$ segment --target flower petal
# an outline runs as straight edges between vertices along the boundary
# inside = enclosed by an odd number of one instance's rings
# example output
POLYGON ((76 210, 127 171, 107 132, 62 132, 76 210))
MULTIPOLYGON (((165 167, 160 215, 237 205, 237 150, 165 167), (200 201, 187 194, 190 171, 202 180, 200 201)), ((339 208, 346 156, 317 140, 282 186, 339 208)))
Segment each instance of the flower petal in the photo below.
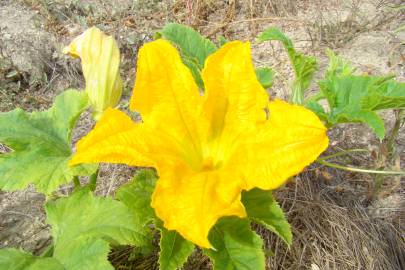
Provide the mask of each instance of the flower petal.
POLYGON ((202 104, 202 97, 200 96, 198 88, 189 70, 183 63, 177 50, 168 42, 164 40, 156 40, 145 45, 141 48, 138 55, 137 72, 136 80, 130 104, 131 110, 135 110, 141 113, 142 118, 146 125, 154 129, 158 133, 164 133, 172 140, 172 144, 178 145, 184 154, 184 158, 197 164, 201 161, 201 137, 199 133, 201 125, 197 120, 202 104))
POLYGON ((264 121, 266 118, 265 108, 267 108, 269 98, 267 93, 258 81, 256 76, 251 58, 250 42, 243 43, 238 41, 228 43, 207 58, 204 68, 202 72, 202 76, 205 86, 205 97, 204 110, 211 124, 211 135, 215 136, 227 130, 231 130, 236 128, 243 129, 248 125, 253 125, 258 121, 264 121))
POLYGON ((141 125, 134 122, 124 113, 118 110, 109 108, 105 112, 93 130, 78 142, 77 147, 77 151, 68 164, 73 165, 83 163, 96 163, 101 162, 118 163, 122 163, 135 166, 153 166, 154 164, 145 153, 148 153, 149 149, 145 139, 145 132, 141 125))
POLYGON ((68 47, 64 48, 64 53, 67 53, 74 57, 80 57, 82 62, 82 68, 86 83, 86 91, 89 97, 90 102, 94 110, 96 119, 98 119, 106 108, 116 106, 121 97, 122 89, 122 80, 119 73, 120 52, 117 43, 111 36, 107 36, 96 27, 92 27, 76 38, 71 43, 68 47))
POLYGON ((255 187, 263 189, 275 189, 284 183, 288 178, 301 172, 304 168, 315 160, 328 146, 328 138, 326 134, 327 130, 317 116, 311 111, 301 106, 296 105, 292 105, 280 100, 276 100, 269 103, 270 119, 264 123, 259 125, 257 134, 255 140, 248 142, 244 145, 244 150, 240 152, 239 161, 240 166, 244 166, 246 174, 248 190, 255 187))
POLYGON ((205 86, 204 115, 209 123, 207 138, 210 145, 206 149, 205 156, 211 156, 216 164, 225 164, 228 160, 238 148, 239 142, 243 141, 247 130, 255 129, 257 122, 266 121, 266 115, 265 108, 267 107, 269 99, 268 95, 258 81, 256 76, 251 58, 250 44, 237 41, 228 43, 207 58, 202 75, 205 86))
POLYGON ((220 217, 233 215, 241 217, 246 217, 245 210, 241 201, 241 191, 243 187, 237 180, 241 178, 231 171, 210 171, 194 172, 190 171, 184 163, 176 162, 166 167, 159 166, 159 179, 152 198, 152 205, 158 217, 164 221, 164 226, 169 230, 175 230, 181 234, 184 238, 204 248, 210 248, 211 246, 208 240, 208 233, 220 217))

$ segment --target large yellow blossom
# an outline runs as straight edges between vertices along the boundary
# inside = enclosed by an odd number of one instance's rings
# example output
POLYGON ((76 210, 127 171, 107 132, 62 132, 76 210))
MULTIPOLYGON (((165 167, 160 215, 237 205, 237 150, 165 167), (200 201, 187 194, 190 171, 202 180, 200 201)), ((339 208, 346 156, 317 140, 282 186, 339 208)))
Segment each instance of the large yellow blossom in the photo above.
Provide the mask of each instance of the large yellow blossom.
POLYGON ((201 96, 190 72, 182 62, 179 54, 171 44, 162 39, 143 45, 139 52, 137 76, 130 107, 141 114, 143 121, 135 123, 124 113, 115 109, 108 109, 92 131, 78 143, 77 152, 71 161, 72 165, 81 163, 98 162, 124 163, 129 165, 156 167, 159 178, 152 200, 152 206, 168 230, 176 230, 185 238, 202 247, 211 247, 207 238, 210 229, 220 217, 233 215, 245 218, 246 213, 241 200, 241 192, 256 187, 267 190, 275 189, 316 159, 328 144, 325 128, 316 115, 303 107, 277 100, 269 102, 268 96, 257 80, 252 63, 249 43, 237 41, 228 43, 207 58, 202 74, 206 92, 201 96))

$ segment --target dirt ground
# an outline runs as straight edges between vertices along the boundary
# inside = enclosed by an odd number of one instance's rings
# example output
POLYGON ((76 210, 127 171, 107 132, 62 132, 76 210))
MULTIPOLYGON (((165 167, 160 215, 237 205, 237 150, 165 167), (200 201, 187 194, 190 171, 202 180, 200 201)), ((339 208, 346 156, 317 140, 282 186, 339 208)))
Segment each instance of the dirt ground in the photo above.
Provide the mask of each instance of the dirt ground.
MULTIPOLYGON (((88 27, 94 25, 117 38, 122 56, 121 73, 124 80, 124 100, 129 100, 134 80, 137 49, 144 43, 153 39, 154 33, 168 22, 178 22, 190 25, 215 41, 220 34, 229 39, 251 40, 255 66, 272 66, 276 72, 275 83, 269 92, 272 97, 287 98, 290 80, 293 75, 287 56, 280 45, 274 42, 255 44, 255 37, 263 30, 271 26, 278 26, 293 40, 297 49, 318 57, 320 70, 316 76, 320 79, 327 64, 325 49, 330 48, 351 61, 362 72, 375 75, 392 73, 401 81, 405 81, 405 9, 400 0, 285 0, 230 0, 226 1, 208 0, 178 0, 166 1, 144 0, 0 0, 0 111, 7 111, 19 107, 28 110, 48 108, 56 94, 67 88, 82 88, 84 84, 79 61, 70 59, 61 53, 62 47, 88 27)), ((258 227, 268 249, 267 269, 367 269, 396 270, 405 269, 405 178, 387 177, 378 196, 370 200, 371 186, 376 176, 337 171, 314 164, 292 182, 275 193, 293 227, 294 241, 289 250, 275 236, 258 227)), ((49 228, 46 224, 43 207, 44 198, 32 189, 16 192, 0 192, 0 247, 17 247, 39 254, 50 242, 49 228)), ((330 131, 331 142, 329 152, 352 148, 378 149, 379 142, 366 126, 347 125, 330 131)), ((97 192, 102 196, 112 195, 117 187, 131 178, 135 169, 120 165, 102 165, 97 192)), ((155 269, 156 255, 141 261, 127 261, 129 249, 112 252, 111 259, 117 269, 155 269)), ((197 251, 186 264, 185 269, 210 269, 210 262, 197 251)), ((403 126, 396 142, 399 155, 397 167, 405 169, 405 130, 403 126)), ((375 166, 373 154, 352 156, 350 163, 362 167, 375 166)), ((75 141, 90 129, 93 123, 84 117, 75 133, 75 141)), ((393 113, 383 113, 389 131, 394 121, 393 113)), ((61 187, 60 193, 70 192, 71 186, 61 187)), ((308 95, 317 87, 314 82, 308 95)), ((5 152, 0 143, 0 153, 5 152)))

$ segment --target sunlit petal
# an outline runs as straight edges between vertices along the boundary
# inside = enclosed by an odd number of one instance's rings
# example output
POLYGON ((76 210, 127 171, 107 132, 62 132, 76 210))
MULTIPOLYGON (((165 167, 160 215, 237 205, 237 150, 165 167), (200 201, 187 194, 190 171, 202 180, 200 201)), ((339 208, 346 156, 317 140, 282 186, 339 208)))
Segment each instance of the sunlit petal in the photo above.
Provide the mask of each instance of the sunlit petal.
POLYGON ((247 125, 251 125, 258 121, 263 121, 266 116, 265 110, 269 99, 268 95, 258 81, 256 76, 251 58, 250 44, 247 42, 233 41, 228 43, 207 58, 202 75, 205 86, 205 96, 204 111, 210 121, 213 135, 217 134, 221 132, 225 129, 235 129, 235 125, 243 128, 247 125))
POLYGON ((288 178, 297 174, 316 159, 328 146, 327 130, 317 116, 311 111, 301 106, 289 104, 280 100, 276 100, 269 104, 269 109, 270 115, 269 119, 265 124, 261 124, 258 128, 256 136, 252 135, 250 139, 246 143, 240 153, 239 157, 236 157, 246 174, 248 189, 256 187, 263 189, 275 189, 284 183, 288 178))
POLYGON ((124 113, 118 110, 109 108, 105 112, 93 130, 80 140, 77 146, 77 151, 70 162, 71 165, 82 163, 96 163, 100 162, 119 163, 123 163, 135 166, 152 166, 155 164, 144 154, 150 151, 146 143, 145 132, 141 125, 134 122, 124 113))
POLYGON ((202 99, 197 86, 189 70, 183 63, 178 52, 169 42, 162 40, 156 40, 145 45, 141 48, 138 55, 137 72, 136 80, 130 105, 131 109, 140 112, 143 120, 149 127, 155 128, 155 132, 162 133, 171 138, 173 144, 177 144, 181 148, 185 158, 196 165, 201 161, 201 139, 200 132, 202 123, 198 119, 198 113, 201 109, 202 99))
POLYGON ((158 217, 164 221, 164 226, 170 230, 175 230, 181 234, 184 238, 202 247, 208 248, 211 246, 207 238, 210 229, 220 217, 234 215, 241 217, 246 217, 245 209, 240 201, 241 197, 241 191, 243 187, 236 172, 216 170, 210 171, 192 172, 181 162, 176 163, 158 168, 159 174, 159 179, 153 197, 152 205, 155 210, 158 217))
POLYGON ((269 96, 258 81, 256 76, 251 58, 250 44, 237 41, 228 43, 207 58, 202 75, 204 81, 205 87, 204 117, 208 119, 209 125, 209 130, 207 135, 210 151, 210 155, 218 162, 224 163, 233 154, 239 143, 243 138, 243 134, 247 129, 251 129, 256 126, 256 122, 265 121, 266 117, 265 109, 268 103, 269 96))

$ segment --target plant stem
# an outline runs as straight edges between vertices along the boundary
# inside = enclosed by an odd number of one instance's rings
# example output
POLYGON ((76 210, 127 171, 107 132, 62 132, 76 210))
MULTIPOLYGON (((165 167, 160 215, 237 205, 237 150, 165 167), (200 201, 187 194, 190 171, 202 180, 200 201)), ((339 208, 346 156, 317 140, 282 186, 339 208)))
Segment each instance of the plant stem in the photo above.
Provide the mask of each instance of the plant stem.
POLYGON ((396 139, 397 139, 401 125, 403 118, 402 120, 402 116, 403 110, 395 110, 395 122, 393 127, 388 137, 386 145, 389 154, 392 155, 394 148, 394 144, 396 139))
POLYGON ((74 187, 77 188, 81 186, 78 176, 74 176, 73 179, 74 187))
POLYGON ((352 153, 359 152, 367 152, 370 150, 364 149, 347 149, 349 150, 345 150, 326 156, 324 156, 318 159, 318 161, 323 161, 332 158, 345 155, 352 153))
POLYGON ((99 168, 97 168, 96 172, 90 176, 89 183, 88 185, 91 191, 94 191, 96 189, 97 179, 99 171, 99 168))
POLYGON ((54 247, 52 243, 51 245, 48 246, 40 256, 43 257, 52 257, 54 251, 54 247))
POLYGON ((292 93, 291 102, 294 104, 302 105, 303 103, 303 92, 301 88, 301 86, 297 80, 294 80, 292 87, 292 93))
MULTIPOLYGON (((403 111, 403 110, 398 109, 400 110, 394 110, 395 116, 395 121, 394 125, 386 139, 384 143, 385 148, 388 154, 386 155, 387 161, 384 162, 383 154, 381 150, 380 149, 379 158, 377 164, 382 162, 386 163, 382 167, 382 168, 386 167, 387 163, 389 164, 390 163, 395 159, 395 141, 398 137, 401 126, 403 119, 402 115, 403 111)), ((374 180, 373 193, 372 195, 374 199, 375 198, 377 197, 380 191, 384 181, 384 176, 382 175, 377 175, 374 180)))
POLYGON ((332 163, 322 160, 317 160, 316 162, 323 165, 334 168, 350 171, 355 172, 365 173, 376 174, 380 174, 399 175, 405 175, 405 171, 391 171, 377 170, 373 170, 358 168, 340 165, 338 164, 332 163))

